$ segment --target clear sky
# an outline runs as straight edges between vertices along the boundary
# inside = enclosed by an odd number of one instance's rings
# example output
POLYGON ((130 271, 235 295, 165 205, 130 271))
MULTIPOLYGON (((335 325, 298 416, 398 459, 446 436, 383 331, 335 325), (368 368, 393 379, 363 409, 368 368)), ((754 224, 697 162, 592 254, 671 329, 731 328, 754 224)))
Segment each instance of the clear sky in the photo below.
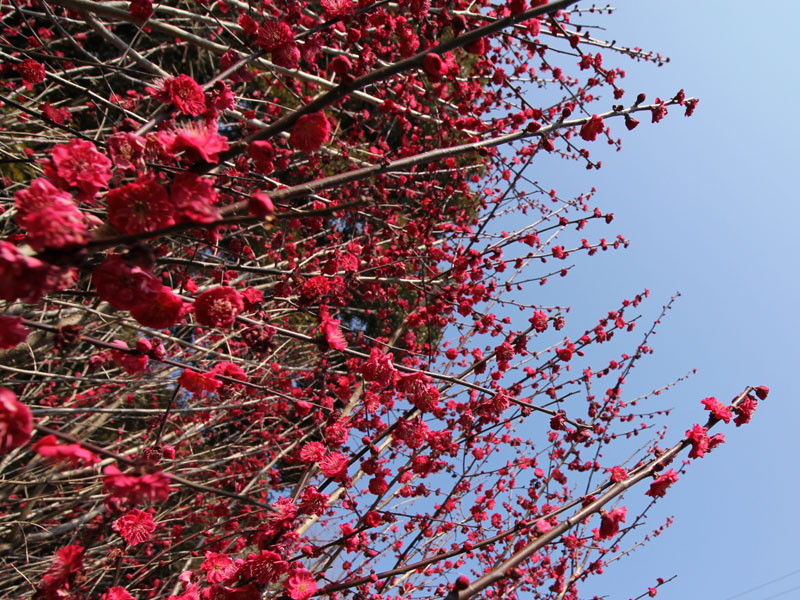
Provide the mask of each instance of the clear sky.
POLYGON ((606 38, 660 52, 672 60, 662 68, 615 59, 629 74, 621 83, 632 99, 638 91, 668 99, 680 88, 701 101, 691 120, 675 109, 661 124, 651 126, 646 118, 632 134, 616 125, 615 134, 623 138, 622 153, 592 147, 593 158, 603 158, 603 169, 589 172, 574 164, 532 166, 529 176, 562 192, 598 187, 595 203, 617 215, 611 229, 594 229, 595 236, 622 233, 632 241, 629 250, 576 259, 577 271, 558 284, 564 299, 573 300, 572 324, 584 324, 647 286, 653 294, 646 309, 652 317, 676 290, 683 294, 652 342, 657 352, 635 370, 634 383, 639 389, 666 384, 696 366, 699 373, 660 400, 663 406, 675 407, 668 440, 678 440, 686 428, 705 419, 699 400, 711 394, 727 402, 747 385, 768 385, 772 391, 748 426, 722 429, 728 442, 692 466, 649 518, 653 527, 672 514, 676 523, 653 542, 606 572, 586 592, 623 600, 644 593, 657 577, 679 576, 659 591, 659 598, 719 600, 734 599, 800 598, 800 562, 796 559, 800 528, 796 514, 799 470, 793 445, 800 424, 797 337, 800 332, 797 227, 800 220, 797 185, 800 120, 791 112, 800 92, 797 47, 800 2, 785 0, 766 3, 675 0, 618 0, 616 15, 584 19, 607 27, 606 38))

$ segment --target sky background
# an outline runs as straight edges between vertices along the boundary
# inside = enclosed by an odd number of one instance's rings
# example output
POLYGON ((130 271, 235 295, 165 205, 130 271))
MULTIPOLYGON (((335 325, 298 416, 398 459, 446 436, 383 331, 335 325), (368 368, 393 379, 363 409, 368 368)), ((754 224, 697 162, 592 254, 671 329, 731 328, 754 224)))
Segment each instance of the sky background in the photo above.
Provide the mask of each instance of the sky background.
MULTIPOLYGON (((796 197, 800 124, 790 109, 800 93, 800 74, 795 64, 800 2, 774 1, 755 11, 753 3, 675 0, 619 0, 614 16, 585 16, 581 22, 606 26, 604 38, 660 52, 672 60, 662 68, 607 56, 603 66, 622 66, 628 74, 620 83, 629 101, 639 92, 670 99, 680 87, 701 100, 694 117, 687 119, 675 108, 661 124, 651 125, 648 118, 631 134, 614 123, 614 136, 623 138, 622 153, 592 145, 592 157, 604 161, 602 170, 587 172, 573 162, 537 162, 526 174, 564 196, 596 186, 595 204, 616 214, 612 227, 592 229, 592 239, 621 233, 631 240, 630 249, 575 259, 576 271, 547 290, 571 303, 571 324, 587 324, 647 286, 652 298, 642 308, 651 319, 676 290, 683 294, 653 340, 656 353, 633 370, 631 385, 642 391, 665 384, 697 367, 697 374, 661 399, 661 406, 674 408, 667 447, 694 423, 706 421, 699 399, 713 395, 726 402, 748 385, 768 385, 772 391, 748 426, 720 428, 728 442, 692 465, 648 519, 653 528, 671 514, 676 522, 662 535, 600 576, 582 592, 625 600, 647 591, 657 577, 679 577, 659 590, 658 598, 721 600, 766 600, 770 598, 800 598, 800 562, 796 559, 800 527, 795 513, 800 489, 795 441, 798 437, 798 296, 798 234, 800 207, 796 197)), ((608 98, 596 110, 607 110, 608 98)))

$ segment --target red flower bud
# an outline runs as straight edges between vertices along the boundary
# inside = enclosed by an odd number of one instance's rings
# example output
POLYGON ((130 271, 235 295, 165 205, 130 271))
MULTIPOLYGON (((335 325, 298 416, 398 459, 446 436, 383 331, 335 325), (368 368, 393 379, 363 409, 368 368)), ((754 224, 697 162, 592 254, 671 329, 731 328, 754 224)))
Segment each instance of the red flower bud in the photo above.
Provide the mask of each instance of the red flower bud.
POLYGON ((640 122, 640 121, 634 118, 629 115, 625 115, 625 125, 628 130, 633 130, 640 122))
POLYGON ((0 455, 4 454, 23 445, 30 439, 33 427, 32 415, 27 406, 17 401, 16 396, 12 391, 5 388, 0 388, 0 455))
POLYGON ((250 196, 248 203, 248 212, 252 215, 262 217, 272 216, 275 211, 273 203, 267 194, 261 192, 257 192, 250 196))
POLYGON ((439 81, 446 69, 446 66, 440 55, 433 53, 427 53, 423 59, 423 69, 432 81, 439 81))

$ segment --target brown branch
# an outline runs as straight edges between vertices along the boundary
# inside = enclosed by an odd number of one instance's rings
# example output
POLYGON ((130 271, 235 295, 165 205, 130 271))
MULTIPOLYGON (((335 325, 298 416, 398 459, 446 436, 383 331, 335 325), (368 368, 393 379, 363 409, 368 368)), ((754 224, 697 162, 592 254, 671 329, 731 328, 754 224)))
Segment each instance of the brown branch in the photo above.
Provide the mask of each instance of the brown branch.
MULTIPOLYGON (((589 121, 591 117, 561 121, 542 127, 533 133, 524 130, 485 140, 438 149, 403 158, 384 164, 377 164, 318 179, 313 181, 265 193, 275 202, 282 202, 315 194, 321 191, 345 185, 395 171, 403 171, 414 167, 495 147, 531 137, 544 137, 557 131, 581 126, 589 121)), ((91 253, 123 244, 130 244, 140 240, 156 238, 192 229, 213 229, 221 226, 254 224, 265 221, 263 217, 236 214, 247 209, 247 200, 225 206, 219 212, 227 218, 209 223, 181 223, 150 231, 89 241, 85 246, 91 253)), ((302 212, 293 211, 278 213, 272 218, 279 220, 321 216, 362 205, 366 201, 356 201, 302 212)), ((635 105, 624 109, 609 111, 598 115, 603 118, 613 118, 653 109, 656 105, 635 105)), ((666 106, 677 104, 678 100, 672 99, 663 103, 666 106)))
MULTIPOLYGON (((547 532, 540 535, 493 570, 470 584, 467 588, 460 590, 453 589, 445 600, 466 600, 477 594, 506 577, 510 571, 547 545, 551 543, 592 515, 599 512, 601 508, 622 494, 631 487, 645 478, 654 474, 659 467, 669 463, 684 449, 690 445, 689 439, 684 438, 664 453, 630 472, 626 480, 611 485, 599 498, 588 504, 547 532)), ((749 386, 733 401, 733 406, 737 406, 754 388, 749 386)), ((713 427, 719 420, 711 416, 706 425, 707 430, 713 427)))
MULTIPOLYGON (((46 435, 53 435, 61 440, 80 445, 97 454, 112 459, 129 466, 135 466, 139 464, 137 461, 108 450, 86 441, 77 438, 71 435, 48 427, 40 424, 35 424, 34 427, 37 431, 46 435)), ((195 483, 187 480, 177 475, 165 472, 171 480, 183 486, 197 491, 214 495, 227 497, 267 510, 272 510, 271 506, 250 498, 231 492, 195 483)))

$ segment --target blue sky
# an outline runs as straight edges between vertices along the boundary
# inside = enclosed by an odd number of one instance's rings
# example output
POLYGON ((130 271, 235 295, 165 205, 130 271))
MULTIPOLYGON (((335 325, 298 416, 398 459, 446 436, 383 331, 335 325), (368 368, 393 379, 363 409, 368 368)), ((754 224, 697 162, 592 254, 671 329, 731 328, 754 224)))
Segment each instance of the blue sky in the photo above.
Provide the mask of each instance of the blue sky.
POLYGON ((659 577, 677 576, 657 597, 759 600, 800 597, 800 564, 796 561, 798 469, 792 441, 799 436, 797 335, 800 331, 797 225, 800 221, 796 184, 800 122, 790 111, 800 91, 795 44, 800 3, 776 0, 755 11, 753 3, 644 0, 621 0, 613 16, 588 16, 583 21, 606 26, 606 39, 658 51, 672 60, 663 67, 614 60, 629 73, 621 83, 632 99, 639 91, 669 99, 680 87, 701 100, 695 116, 688 119, 675 110, 658 126, 643 122, 630 134, 616 124, 615 134, 624 140, 619 154, 598 146, 591 151, 605 166, 589 173, 576 164, 535 163, 527 174, 545 187, 568 193, 598 187, 595 203, 617 216, 610 230, 593 230, 597 236, 620 232, 632 241, 628 250, 575 259, 576 271, 553 288, 572 306, 572 324, 586 323, 647 286, 653 294, 645 310, 652 317, 676 290, 683 294, 652 342, 657 352, 636 369, 630 384, 642 390, 664 384, 697 367, 697 374, 661 399, 662 405, 674 408, 669 439, 679 439, 685 429, 704 420, 700 399, 713 395, 727 402, 747 385, 769 385, 771 394, 747 427, 723 429, 727 443, 693 465, 649 518, 653 526, 672 514, 676 523, 654 541, 605 573, 583 591, 621 600, 639 595, 659 577), (747 590, 788 574, 785 578, 742 595, 747 590))

